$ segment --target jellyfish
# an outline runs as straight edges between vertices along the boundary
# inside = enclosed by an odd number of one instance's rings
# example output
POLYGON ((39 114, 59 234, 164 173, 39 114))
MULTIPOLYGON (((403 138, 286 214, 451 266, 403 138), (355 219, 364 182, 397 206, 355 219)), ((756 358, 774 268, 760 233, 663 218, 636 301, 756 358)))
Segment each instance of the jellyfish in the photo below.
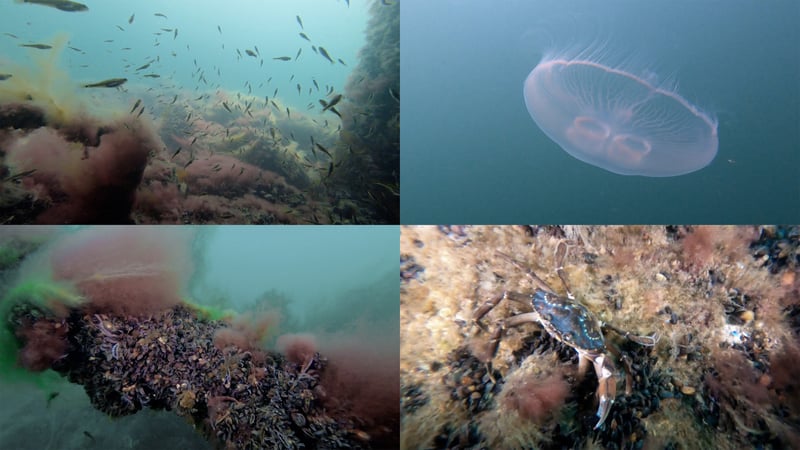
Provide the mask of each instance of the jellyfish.
POLYGON ((525 102, 530 115, 543 132, 565 151, 577 159, 617 174, 656 177, 676 176, 696 171, 710 164, 718 151, 717 121, 679 95, 674 88, 658 85, 653 75, 638 76, 628 71, 602 64, 594 58, 569 58, 562 56, 546 56, 531 72, 524 83, 525 102))

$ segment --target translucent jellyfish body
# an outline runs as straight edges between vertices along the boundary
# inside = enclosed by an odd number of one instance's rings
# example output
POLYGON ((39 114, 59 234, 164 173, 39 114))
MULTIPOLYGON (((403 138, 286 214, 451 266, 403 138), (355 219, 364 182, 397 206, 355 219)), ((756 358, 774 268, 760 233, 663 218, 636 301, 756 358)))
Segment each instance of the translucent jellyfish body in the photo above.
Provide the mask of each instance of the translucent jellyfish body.
POLYGON ((580 160, 618 174, 663 177, 686 174, 703 168, 714 159, 718 148, 717 121, 687 101, 672 89, 659 86, 647 78, 585 58, 546 57, 533 70, 524 83, 524 96, 528 112, 544 133, 571 155, 580 160))

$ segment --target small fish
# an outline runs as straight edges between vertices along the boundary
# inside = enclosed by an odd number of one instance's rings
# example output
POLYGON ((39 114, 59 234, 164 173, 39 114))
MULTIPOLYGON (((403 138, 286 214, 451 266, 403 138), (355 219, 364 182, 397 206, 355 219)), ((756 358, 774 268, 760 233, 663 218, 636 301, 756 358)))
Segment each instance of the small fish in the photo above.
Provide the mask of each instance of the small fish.
POLYGON ((245 49, 245 53, 249 56, 256 58, 257 56, 257 54, 253 51, 249 49, 245 49))
POLYGON ((287 106, 286 110, 288 118, 291 118, 290 111, 288 107, 287 106))
POLYGON ((184 169, 186 169, 189 165, 193 163, 194 159, 195 158, 191 158, 184 166, 184 169))
POLYGON ((107 39, 109 40, 104 40, 104 43, 112 43, 115 41, 112 39, 107 39))
POLYGON ((245 169, 244 168, 243 166, 240 170, 239 174, 236 176, 241 176, 243 173, 245 169))
POLYGON ((333 64, 335 63, 328 53, 324 48, 325 47, 318 47, 318 48, 321 55, 333 64))
POLYGON ((334 163, 331 161, 329 164, 328 172, 327 173, 327 177, 330 177, 333 172, 334 168, 334 163))
POLYGON ((343 97, 341 94, 336 94, 338 95, 334 96, 330 102, 326 104, 323 104, 323 109, 322 111, 324 112, 332 108, 341 101, 343 97))
POLYGON ((84 88, 88 88, 101 87, 109 88, 121 86, 123 84, 127 81, 127 78, 113 78, 94 83, 87 84, 83 85, 84 88))
POLYGON ((49 392, 47 399, 47 407, 49 408, 51 401, 60 395, 60 393, 55 391, 50 393, 49 392))
POLYGON ((273 98, 277 96, 278 90, 278 88, 275 88, 273 95, 273 98))
POLYGON ((400 101, 399 94, 395 92, 392 88, 389 88, 388 91, 390 96, 398 103, 400 103, 400 101))
POLYGON ((302 48, 299 48, 296 55, 294 59, 297 60, 298 58, 302 52, 302 48))
POLYGON ((192 113, 191 111, 190 114, 189 112, 185 121, 187 122, 191 119, 192 113))
POLYGON ((291 57, 287 56, 282 56, 280 57, 274 57, 273 60, 288 61, 292 59, 291 57))
POLYGON ((333 158, 330 152, 324 147, 320 144, 319 143, 315 143, 315 146, 321 151, 327 155, 332 159, 334 159, 333 158))
POLYGON ((298 82, 297 87, 298 95, 302 94, 301 93, 301 86, 298 82))
POLYGON ((134 70, 137 71, 143 70, 149 67, 152 63, 151 64, 150 62, 143 65, 136 69, 134 70))
POLYGON ((158 74, 145 74, 144 77, 153 78, 160 78, 160 75, 158 74))
POLYGON ((178 30, 176 27, 174 30, 174 35, 173 39, 176 39, 178 34, 178 30))
POLYGON ((58 9, 62 11, 70 12, 74 12, 87 11, 88 7, 85 5, 80 3, 67 0, 18 0, 19 3, 39 4, 39 5, 52 7, 58 9))
POLYGON ((312 79, 312 81, 314 85, 317 90, 318 92, 319 90, 319 86, 316 80, 314 79, 312 79))
POLYGON ((38 49, 43 50, 50 49, 53 47, 50 45, 44 44, 40 44, 36 43, 38 44, 21 44, 18 46, 23 47, 38 49))
POLYGON ((299 32, 299 36, 304 39, 310 42, 311 42, 310 39, 305 33, 301 32, 300 34, 299 32))
POLYGON ((142 106, 142 107, 138 113, 136 117, 139 118, 143 113, 145 109, 145 106, 142 106))
POLYGON ((131 24, 132 24, 134 20, 135 14, 132 14, 128 20, 128 23, 131 24))
POLYGON ((299 15, 297 15, 296 17, 297 23, 302 27, 300 28, 304 30, 303 24, 301 19, 299 15))
POLYGON ((5 32, 7 33, 2 33, 5 35, 15 39, 18 39, 18 36, 11 33, 5 32))
POLYGON ((176 94, 173 99, 170 103, 170 105, 175 103, 178 97, 178 95, 176 94))
POLYGON ((94 442, 95 440, 94 436, 90 433, 88 431, 84 430, 83 433, 84 435, 90 439, 90 440, 94 442))
POLYGON ((141 99, 138 99, 135 103, 129 114, 132 114, 134 110, 136 110, 141 103, 141 99))
POLYGON ((382 187, 388 190, 391 194, 395 196, 399 196, 400 194, 397 189, 384 183, 376 182, 372 184, 374 184, 382 187))
POLYGON ((180 145, 175 152, 173 154, 170 159, 171 160, 175 158, 180 152, 182 149, 182 147, 180 145))
POLYGON ((217 25, 217 28, 220 35, 222 34, 221 26, 219 25, 217 25))
POLYGON ((223 101, 222 104, 223 106, 227 111, 232 113, 232 112, 231 108, 227 105, 227 103, 223 101))
POLYGON ((13 77, 13 75, 11 74, 4 73, 0 73, 0 81, 8 80, 9 79, 13 77))
POLYGON ((37 171, 37 169, 33 169, 26 171, 12 175, 4 179, 3 181, 15 181, 20 179, 31 175, 37 171))
POLYGON ((161 17, 165 19, 168 19, 168 17, 162 13, 154 13, 154 16, 161 17))
POLYGON ((191 140, 190 146, 194 144, 197 140, 197 136, 195 136, 192 141, 191 140))
POLYGON ((347 66, 347 64, 340 58, 338 58, 337 61, 344 66, 348 67, 347 66))
POLYGON ((116 28, 117 28, 121 31, 125 31, 125 30, 122 26, 116 25, 115 24, 116 28))

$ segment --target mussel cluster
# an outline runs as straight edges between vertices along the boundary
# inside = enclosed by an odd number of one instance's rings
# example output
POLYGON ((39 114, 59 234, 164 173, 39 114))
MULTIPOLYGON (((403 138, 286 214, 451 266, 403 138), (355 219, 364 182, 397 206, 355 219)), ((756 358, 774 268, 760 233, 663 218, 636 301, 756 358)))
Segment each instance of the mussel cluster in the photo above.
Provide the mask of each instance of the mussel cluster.
MULTIPOLYGON (((76 383, 83 385, 94 407, 112 416, 132 414, 146 407, 170 410, 183 417, 221 447, 245 449, 348 448, 366 448, 366 444, 348 418, 330 416, 321 405, 326 393, 318 381, 327 361, 318 354, 302 369, 279 354, 253 350, 245 350, 232 346, 220 349, 214 345, 214 333, 225 323, 202 318, 191 308, 181 305, 148 317, 120 316, 74 310, 66 320, 69 346, 67 353, 52 364, 52 368, 76 383)), ((16 323, 33 326, 39 321, 54 322, 46 317, 29 315, 16 323)))

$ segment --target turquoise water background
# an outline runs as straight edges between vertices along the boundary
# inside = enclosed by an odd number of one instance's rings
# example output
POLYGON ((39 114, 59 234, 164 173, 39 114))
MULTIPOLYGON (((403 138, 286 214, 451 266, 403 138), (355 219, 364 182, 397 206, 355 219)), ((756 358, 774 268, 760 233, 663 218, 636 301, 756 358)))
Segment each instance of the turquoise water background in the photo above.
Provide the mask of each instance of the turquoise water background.
POLYGON ((733 2, 611 1, 607 2, 507 1, 503 2, 407 0, 401 11, 401 70, 403 111, 401 223, 795 223, 800 221, 800 37, 800 5, 796 2, 733 2), (641 75, 674 81, 680 94, 719 119, 719 153, 707 168, 681 177, 659 178, 617 175, 572 158, 538 128, 525 109, 521 84, 546 52, 577 47, 600 47, 611 62, 641 67, 641 75))

